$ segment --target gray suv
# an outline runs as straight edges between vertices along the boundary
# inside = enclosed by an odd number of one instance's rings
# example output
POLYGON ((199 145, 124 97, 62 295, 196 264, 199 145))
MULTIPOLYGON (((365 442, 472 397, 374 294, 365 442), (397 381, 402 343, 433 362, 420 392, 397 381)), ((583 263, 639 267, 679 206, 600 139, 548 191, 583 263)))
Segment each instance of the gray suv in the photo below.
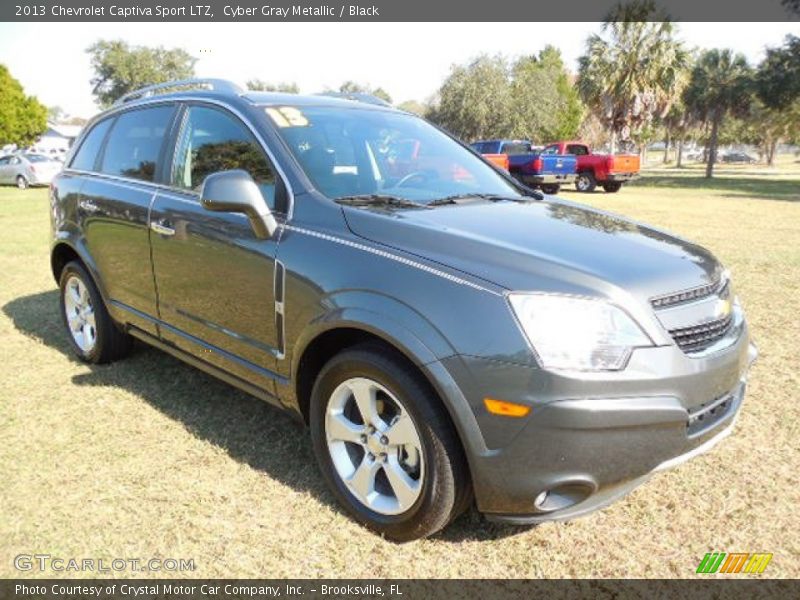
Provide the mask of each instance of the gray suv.
POLYGON ((573 518, 613 502, 657 472, 707 450, 730 432, 745 393, 745 377, 756 352, 727 272, 710 253, 695 244, 631 220, 528 190, 457 140, 418 117, 378 104, 332 97, 249 93, 221 80, 191 80, 155 86, 129 94, 88 124, 52 187, 52 273, 60 285, 61 311, 73 350, 88 363, 106 363, 126 356, 135 337, 291 413, 308 425, 322 475, 348 514, 395 541, 412 540, 438 531, 473 503, 491 520, 522 524, 573 518))

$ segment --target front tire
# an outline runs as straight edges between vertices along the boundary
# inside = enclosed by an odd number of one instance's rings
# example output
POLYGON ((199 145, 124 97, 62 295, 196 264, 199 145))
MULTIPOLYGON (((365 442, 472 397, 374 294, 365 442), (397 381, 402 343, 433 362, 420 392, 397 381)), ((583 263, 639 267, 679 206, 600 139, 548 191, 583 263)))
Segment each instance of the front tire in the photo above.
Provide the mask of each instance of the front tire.
POLYGON ((92 278, 80 263, 73 261, 64 266, 60 278, 60 304, 62 319, 67 331, 71 347, 77 356, 85 362, 96 364, 108 363, 122 358, 128 354, 132 346, 132 338, 119 329, 110 316, 92 278))
POLYGON ((558 194, 560 188, 560 184, 541 184, 541 189, 545 194, 552 195, 558 194))
POLYGON ((579 192, 590 193, 594 191, 597 185, 597 182, 592 172, 583 172, 578 174, 575 182, 576 188, 579 192))
POLYGON ((27 189, 29 187, 29 183, 27 179, 22 175, 18 175, 16 179, 16 184, 18 188, 18 189, 23 190, 27 189))
POLYGON ((339 502, 354 519, 392 540, 403 542, 425 537, 439 531, 468 506, 471 492, 466 461, 455 431, 439 399, 415 368, 392 350, 377 344, 364 344, 345 351, 331 359, 322 369, 312 390, 310 422, 313 446, 323 476, 339 502))
POLYGON ((622 186, 622 183, 618 182, 603 183, 603 189, 608 193, 618 193, 622 186))

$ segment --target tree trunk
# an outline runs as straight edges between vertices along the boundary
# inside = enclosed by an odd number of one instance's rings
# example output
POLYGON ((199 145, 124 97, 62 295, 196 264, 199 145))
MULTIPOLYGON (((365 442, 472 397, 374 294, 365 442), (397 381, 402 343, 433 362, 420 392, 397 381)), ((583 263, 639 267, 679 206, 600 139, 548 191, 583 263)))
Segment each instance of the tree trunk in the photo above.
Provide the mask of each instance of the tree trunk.
POLYGON ((669 161, 669 154, 671 139, 670 131, 666 129, 666 133, 664 143, 665 144, 664 149, 663 164, 667 164, 669 161))
POLYGON ((706 172, 705 177, 709 179, 713 177, 713 173, 714 167, 717 157, 718 136, 720 123, 722 116, 718 111, 716 111, 713 118, 709 143, 708 161, 706 167, 706 172))
POLYGON ((677 169, 682 167, 682 160, 684 141, 684 136, 685 135, 681 134, 678 141, 676 165, 677 169))
POLYGON ((767 162, 767 167, 774 167, 774 161, 779 140, 778 138, 774 138, 769 144, 767 148, 767 156, 766 154, 767 162))
POLYGON ((612 155, 616 153, 616 138, 617 132, 613 125, 611 131, 610 150, 610 154, 613 154, 612 155))

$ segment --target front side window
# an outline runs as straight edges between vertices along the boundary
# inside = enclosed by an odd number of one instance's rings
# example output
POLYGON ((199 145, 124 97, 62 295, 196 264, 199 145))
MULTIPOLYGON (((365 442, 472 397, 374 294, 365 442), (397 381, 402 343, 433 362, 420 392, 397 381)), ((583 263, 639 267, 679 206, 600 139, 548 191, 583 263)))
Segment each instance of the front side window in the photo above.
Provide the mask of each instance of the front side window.
POLYGON ((171 105, 154 107, 129 111, 119 115, 115 121, 108 138, 103 155, 101 173, 142 180, 150 182, 154 181, 156 168, 163 143, 174 109, 171 105))
POLYGON ((226 170, 239 169, 247 171, 259 187, 266 202, 271 209, 275 208, 276 177, 267 157, 250 131, 236 118, 221 110, 202 106, 193 106, 188 108, 178 139, 171 177, 172 186, 199 191, 205 178, 212 173, 226 170))
POLYGON ((450 196, 477 194, 491 194, 516 197, 521 194, 514 186, 476 155, 422 119, 409 114, 357 107, 306 106, 271 106, 265 108, 266 113, 317 190, 333 199, 369 194, 383 194, 423 203, 450 196))

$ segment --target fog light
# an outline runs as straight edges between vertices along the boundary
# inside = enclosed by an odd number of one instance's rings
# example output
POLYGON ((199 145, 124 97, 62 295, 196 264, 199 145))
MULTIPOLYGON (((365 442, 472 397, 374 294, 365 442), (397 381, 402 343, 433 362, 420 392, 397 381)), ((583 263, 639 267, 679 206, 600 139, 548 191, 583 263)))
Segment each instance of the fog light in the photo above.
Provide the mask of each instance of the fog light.
POLYGON ((587 482, 568 482, 557 485, 556 487, 541 492, 535 496, 534 503, 534 508, 539 512, 546 513, 563 510, 571 507, 585 500, 595 492, 595 486, 587 482))

